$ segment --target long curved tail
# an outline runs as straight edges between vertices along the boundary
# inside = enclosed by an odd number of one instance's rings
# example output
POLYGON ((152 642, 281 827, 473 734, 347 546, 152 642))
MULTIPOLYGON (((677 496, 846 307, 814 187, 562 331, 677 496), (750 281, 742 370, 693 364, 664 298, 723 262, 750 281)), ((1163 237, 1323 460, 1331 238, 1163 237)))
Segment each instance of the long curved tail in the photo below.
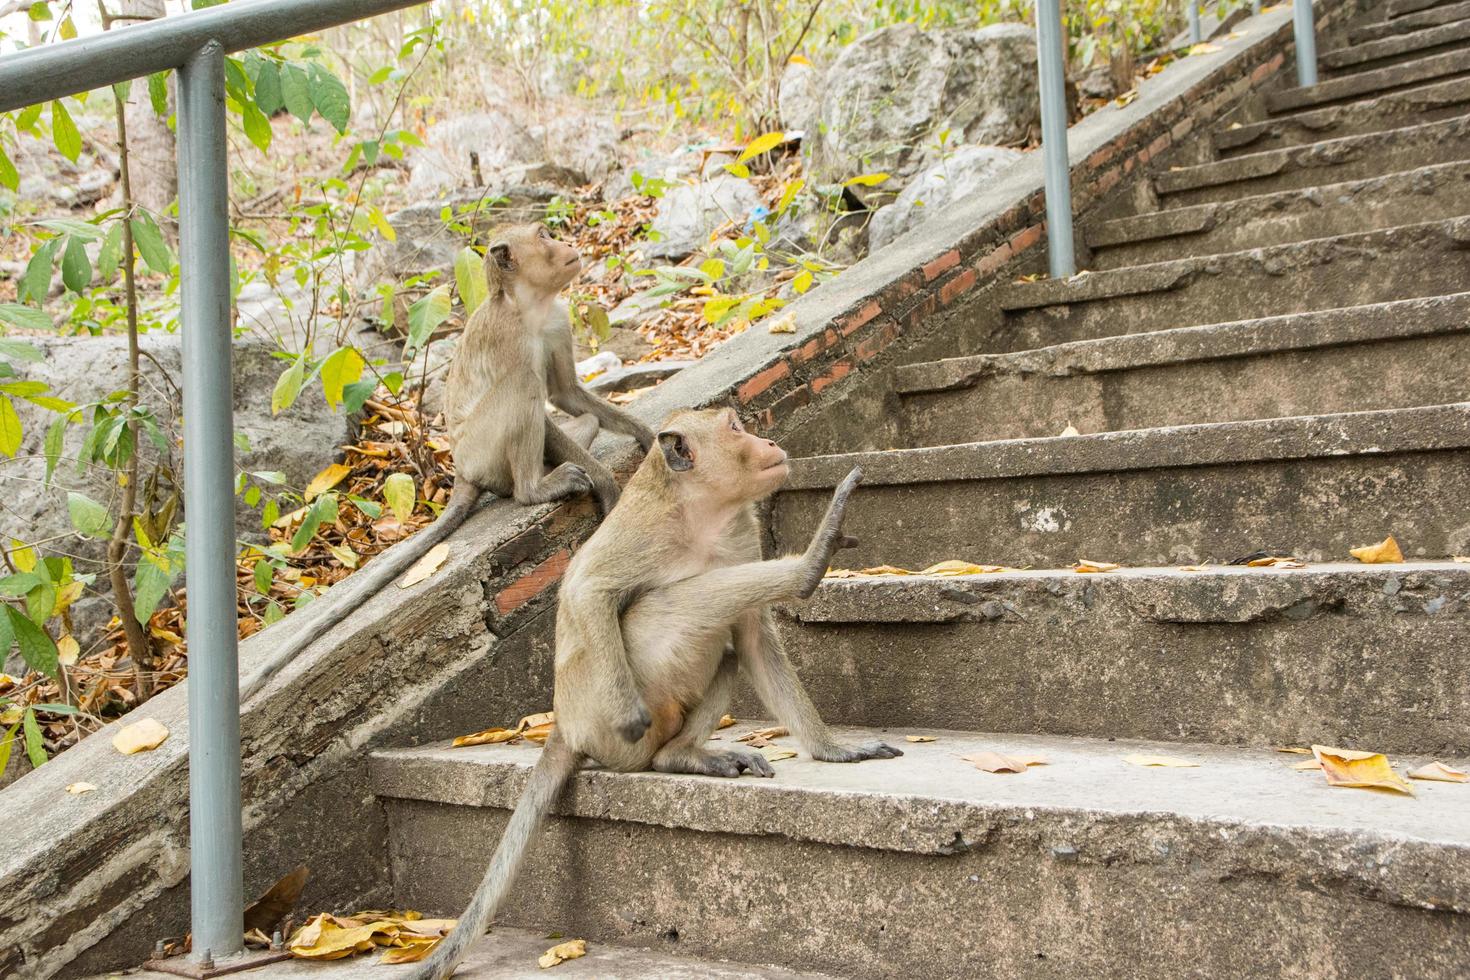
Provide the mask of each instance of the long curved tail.
POLYGON ((310 644, 330 630, 405 571, 464 522, 473 510, 481 492, 475 485, 462 478, 456 479, 449 503, 434 523, 398 546, 388 549, 360 571, 333 587, 327 595, 291 618, 293 629, 280 633, 280 645, 272 650, 269 657, 241 682, 240 697, 242 702, 260 690, 282 667, 291 662, 310 644))
POLYGON ((580 764, 582 755, 571 749, 554 730, 547 742, 505 830, 484 877, 454 930, 438 944, 431 956, 410 973, 395 976, 393 980, 447 980, 473 943, 487 931, 496 912, 514 883, 535 832, 580 764))

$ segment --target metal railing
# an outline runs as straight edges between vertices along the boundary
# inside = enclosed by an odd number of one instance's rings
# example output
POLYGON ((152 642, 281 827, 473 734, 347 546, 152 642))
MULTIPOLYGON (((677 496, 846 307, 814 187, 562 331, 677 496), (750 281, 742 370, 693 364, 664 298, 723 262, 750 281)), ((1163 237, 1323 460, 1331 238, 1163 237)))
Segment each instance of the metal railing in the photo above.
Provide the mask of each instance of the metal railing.
MULTIPOLYGON (((1037 45, 1049 274, 1052 279, 1071 277, 1076 273, 1072 199, 1067 141, 1067 112, 1065 96, 1065 36, 1061 15, 1061 0, 1038 0, 1036 7, 1037 45)), ((1314 10, 1312 0, 1293 0, 1293 18, 1298 84, 1302 86, 1315 85, 1317 81, 1314 10)), ((1186 0, 1191 43, 1199 43, 1202 38, 1198 0, 1186 0)), ((1260 0, 1251 0, 1252 14, 1260 13, 1260 0)))
POLYGON ((227 152, 225 121, 225 55, 420 4, 425 0, 252 0, 210 8, 0 57, 0 111, 7 111, 177 68, 177 150, 179 185, 183 418, 187 432, 183 457, 187 515, 186 560, 189 597, 189 769, 192 947, 196 964, 243 951, 243 891, 234 491, 227 152))

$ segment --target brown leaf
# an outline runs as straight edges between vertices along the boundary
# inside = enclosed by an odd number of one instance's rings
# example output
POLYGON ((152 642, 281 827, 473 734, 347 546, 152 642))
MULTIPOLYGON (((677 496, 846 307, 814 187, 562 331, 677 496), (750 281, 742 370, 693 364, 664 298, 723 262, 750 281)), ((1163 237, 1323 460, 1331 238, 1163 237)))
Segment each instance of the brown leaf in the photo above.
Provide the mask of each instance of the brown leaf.
POLYGON ((168 729, 155 719, 147 718, 125 726, 113 736, 112 743, 115 749, 122 754, 129 755, 154 749, 165 741, 169 735, 168 729))
POLYGON ((771 744, 771 740, 782 736, 789 735, 788 729, 782 726, 774 726, 758 730, 751 731, 737 737, 735 741, 749 744, 753 747, 760 748, 771 744))
POLYGON ((267 936, 275 930, 296 905, 309 875, 309 868, 304 863, 277 881, 266 893, 244 910, 244 924, 247 931, 257 929, 267 936))
POLYGON ((538 960, 538 966, 542 969, 548 969, 568 960, 579 958, 586 954, 586 941, 582 939, 572 939, 557 945, 546 951, 538 960))
POLYGON ((1404 557, 1394 537, 1390 534, 1385 540, 1375 545, 1351 549, 1350 554, 1355 558, 1364 563, 1396 563, 1404 561, 1404 557))
POLYGON ((1279 753, 1297 754, 1306 755, 1312 754, 1309 748, 1282 746, 1276 746, 1272 750, 1279 753))
POLYGON ((1322 766, 1320 762, 1315 759, 1306 760, 1296 763, 1292 767, 1294 770, 1307 771, 1321 770, 1322 766))
POLYGON ((400 588, 407 589, 429 578, 444 562, 447 558, 449 553, 449 543, 441 543, 436 545, 412 566, 405 573, 398 583, 400 588))
POLYGON ((1115 570, 1121 567, 1118 563, 1100 562, 1083 559, 1079 559, 1076 565, 1072 566, 1073 571, 1079 573, 1100 573, 1115 570))
POLYGON ((1136 766, 1153 767, 1187 768, 1198 767, 1198 763, 1172 756, 1148 754, 1131 754, 1123 757, 1123 761, 1136 766))
POLYGON ((909 735, 905 737, 907 742, 914 743, 928 743, 936 741, 938 737, 926 735, 909 735))
POLYGON ((1002 572, 1011 570, 1004 566, 994 565, 984 565, 956 560, 947 560, 928 567, 918 573, 923 575, 946 576, 966 576, 1002 572))
POLYGON ((733 726, 736 722, 736 717, 725 713, 721 718, 717 725, 717 730, 724 729, 733 726))
POLYGON ((532 714, 522 717, 517 725, 516 730, 521 731, 554 723, 555 719, 554 712, 549 711, 532 714))
POLYGON ((1416 791, 1394 772, 1385 754, 1313 745, 1312 749, 1329 785, 1346 787, 1382 789, 1414 796, 1416 791))
POLYGON ((513 730, 496 727, 454 738, 452 742, 452 747, 466 747, 487 744, 496 744, 513 741, 519 738, 522 733, 518 730, 513 730))
POLYGON ((1438 761, 1435 761, 1407 773, 1409 779, 1463 783, 1470 782, 1470 775, 1463 771, 1454 769, 1438 761))
POLYGON ((1269 556, 1255 559, 1246 563, 1248 567, 1306 568, 1306 564, 1293 556, 1269 556))
POLYGON ((1048 764, 1044 757, 1022 755, 1014 756, 986 750, 959 757, 963 760, 984 771, 995 773, 1022 773, 1030 766, 1048 764))

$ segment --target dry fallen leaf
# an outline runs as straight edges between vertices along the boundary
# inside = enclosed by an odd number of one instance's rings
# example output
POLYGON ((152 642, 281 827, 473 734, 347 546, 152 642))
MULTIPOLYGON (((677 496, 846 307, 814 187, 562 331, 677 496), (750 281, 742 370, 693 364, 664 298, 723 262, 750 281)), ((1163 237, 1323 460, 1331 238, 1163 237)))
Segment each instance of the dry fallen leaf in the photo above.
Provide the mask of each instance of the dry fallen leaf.
POLYGON ((762 748, 773 743, 769 740, 788 735, 790 730, 783 726, 774 726, 758 730, 751 731, 737 737, 734 741, 746 743, 755 748, 762 748))
POLYGON ((165 741, 169 734, 168 729, 156 720, 149 718, 125 726, 113 736, 112 743, 115 749, 122 754, 129 755, 154 749, 165 741))
POLYGON ((308 502, 340 483, 351 471, 351 467, 341 463, 335 463, 328 466, 316 475, 307 486, 303 498, 308 502))
POLYGON ((522 731, 554 723, 555 719, 554 712, 549 711, 532 714, 522 717, 517 725, 517 730, 522 731))
POLYGON ((66 786, 66 792, 75 795, 80 795, 91 792, 96 790, 96 785, 84 781, 70 784, 66 786))
POLYGON ((1310 748, 1283 746, 1276 746, 1272 750, 1279 753, 1297 754, 1306 755, 1312 754, 1310 748))
POLYGON ((1059 435, 1061 437, 1071 437, 1080 435, 1080 432, 1072 425, 1069 423, 1059 435))
POLYGON ((1131 754, 1123 757, 1123 761, 1136 766, 1149 767, 1191 768, 1199 767, 1198 763, 1172 756, 1144 754, 1131 754))
POLYGON ((728 713, 722 716, 717 725, 717 730, 727 728, 733 726, 736 722, 736 718, 728 713))
POLYGON ((382 947, 390 947, 381 960, 390 963, 413 962, 423 959, 444 935, 454 928, 455 919, 422 919, 418 912, 364 911, 350 916, 316 915, 292 934, 286 949, 292 957, 316 960, 333 960, 382 947))
POLYGON ((538 960, 538 966, 542 969, 548 969, 568 960, 579 958, 586 955, 586 941, 582 939, 572 939, 557 945, 546 951, 538 960))
POLYGON ((1456 555, 1458 556, 1452 556, 1452 561, 1458 563, 1470 563, 1470 556, 1456 555))
POLYGON ((1318 770, 1322 768, 1321 763, 1314 758, 1296 763, 1292 766, 1293 769, 1301 771, 1318 770))
POLYGON ((496 727, 454 738, 452 742, 452 747, 464 747, 487 744, 495 744, 512 741, 520 737, 520 731, 496 727))
POLYGON ((72 666, 76 664, 80 651, 80 645, 72 634, 66 634, 56 641, 59 663, 68 666, 72 666))
POLYGON ((1178 570, 1188 572, 1199 572, 1207 570, 1207 565, 1188 565, 1186 566, 1179 566, 1178 570))
POLYGON ((398 584, 400 588, 407 589, 429 578, 446 561, 449 551, 448 543, 441 543, 435 546, 407 570, 398 584))
POLYGON ((1246 563, 1247 567, 1306 568, 1305 563, 1292 556, 1269 556, 1255 559, 1246 563))
POLYGON ((976 564, 957 560, 947 560, 930 566, 917 573, 923 575, 946 576, 963 576, 985 574, 1008 571, 1005 566, 976 564))
POLYGON ((1412 796, 1416 793, 1412 787, 1394 772, 1386 756, 1381 753, 1367 752, 1313 745, 1313 752, 1322 769, 1329 785, 1347 787, 1384 789, 1412 796))
POLYGON ((989 751, 981 751, 959 758, 981 770, 993 773, 1023 773, 1029 766, 1048 764, 1044 757, 1031 755, 1010 755, 989 751))
POLYGON ((521 733, 522 737, 538 744, 544 744, 554 728, 554 723, 549 722, 543 724, 534 726, 525 730, 521 733))
POLYGON ((774 319, 770 324, 768 328, 769 332, 773 334, 795 334, 797 327, 796 317, 794 312, 789 312, 780 317, 774 319))
POLYGON ((761 749, 761 754, 769 761, 774 762, 798 757, 798 753, 794 751, 782 748, 778 746, 766 746, 761 749))
POLYGON ((1404 561, 1404 557, 1394 537, 1390 534, 1385 540, 1375 545, 1351 549, 1350 554, 1355 558, 1364 563, 1396 563, 1404 561))
POLYGON ((1079 573, 1100 573, 1115 570, 1122 566, 1114 563, 1090 561, 1085 559, 1079 559, 1076 565, 1072 566, 1072 571, 1079 573))
POLYGON ((1470 782, 1470 775, 1463 771, 1454 769, 1438 761, 1435 761, 1407 773, 1408 778, 1422 780, 1461 783, 1470 782))
POLYGON ((906 735, 906 741, 913 743, 925 743, 937 741, 937 737, 925 735, 906 735))
POLYGON ((276 929, 293 909, 300 897, 309 876, 309 868, 303 864, 281 878, 261 897, 244 910, 244 923, 247 931, 254 929, 267 936, 276 929))

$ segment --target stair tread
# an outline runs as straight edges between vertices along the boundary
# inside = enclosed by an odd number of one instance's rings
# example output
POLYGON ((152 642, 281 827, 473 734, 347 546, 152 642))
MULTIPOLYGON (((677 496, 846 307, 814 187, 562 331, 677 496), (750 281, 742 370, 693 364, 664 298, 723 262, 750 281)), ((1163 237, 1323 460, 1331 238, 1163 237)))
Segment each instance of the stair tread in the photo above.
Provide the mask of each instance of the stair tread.
POLYGON ((1256 356, 1276 352, 1470 330, 1470 292, 1139 333, 1077 341, 1009 353, 970 355, 900 366, 895 373, 894 390, 901 395, 963 388, 982 378, 1004 374, 1042 374, 1066 376, 1232 357, 1256 356))
POLYGON ((782 492, 832 488, 855 466, 862 466, 866 485, 895 485, 1243 463, 1268 463, 1286 460, 1458 449, 1470 446, 1470 401, 1446 405, 1138 429, 1074 436, 1018 439, 798 458, 791 461, 791 474, 782 492))
POLYGON ((1356 73, 1320 82, 1316 85, 1291 88, 1268 94, 1266 101, 1268 111, 1274 113, 1358 97, 1470 70, 1470 50, 1454 50, 1378 69, 1356 73))
POLYGON ((1390 20, 1366 22, 1353 27, 1349 32, 1349 39, 1355 43, 1363 43, 1400 33, 1405 33, 1470 16, 1470 2, 1459 1, 1435 8, 1428 8, 1390 20))
POLYGON ((1309 132, 1330 132, 1343 124, 1424 113, 1470 101, 1470 78, 1461 77, 1446 79, 1433 79, 1421 85, 1385 93, 1377 93, 1358 101, 1323 107, 1308 107, 1296 112, 1276 113, 1263 120, 1238 124, 1214 132, 1212 139, 1217 149, 1228 150, 1247 145, 1266 134, 1284 126, 1298 126, 1309 132))
POLYGON ((1364 43, 1355 44, 1325 52, 1320 59, 1323 66, 1338 70, 1350 70, 1356 65, 1388 57, 1405 54, 1427 48, 1447 44, 1470 37, 1470 19, 1463 19, 1364 43))

